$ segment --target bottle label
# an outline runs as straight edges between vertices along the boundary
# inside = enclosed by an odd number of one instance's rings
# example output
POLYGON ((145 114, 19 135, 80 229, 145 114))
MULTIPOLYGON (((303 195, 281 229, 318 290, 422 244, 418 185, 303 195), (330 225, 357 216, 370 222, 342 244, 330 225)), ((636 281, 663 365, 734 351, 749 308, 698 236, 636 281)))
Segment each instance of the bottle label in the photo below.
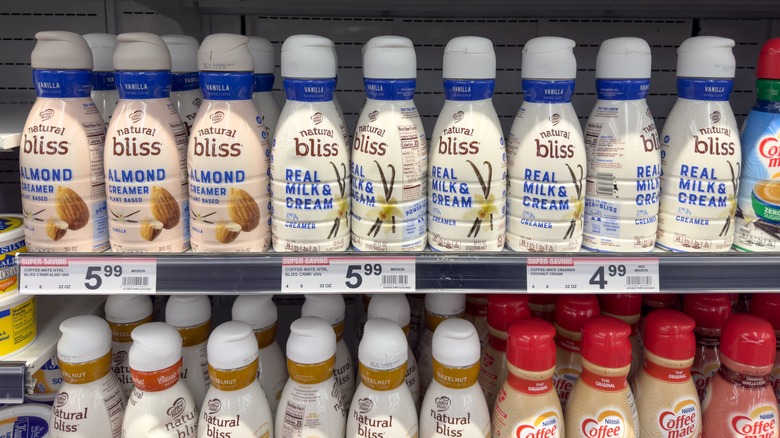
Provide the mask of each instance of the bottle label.
POLYGON ((247 387, 257 379, 258 366, 259 362, 256 358, 252 363, 246 366, 236 369, 229 370, 217 369, 208 364, 208 369, 211 385, 217 389, 224 391, 236 391, 247 387))
POLYGON ((386 391, 394 389, 404 384, 404 378, 406 374, 407 367, 407 363, 403 362, 400 366, 387 370, 379 370, 366 367, 363 363, 359 363, 359 373, 363 384, 368 388, 379 391, 386 391))
POLYGON ((275 323, 270 326, 259 330, 254 331, 255 336, 258 343, 258 348, 263 349, 271 345, 276 340, 277 323, 275 323))
POLYGON ((201 431, 198 435, 208 437, 223 437, 227 438, 236 437, 269 438, 272 432, 270 418, 264 418, 256 413, 262 412, 257 404, 250 400, 250 406, 244 406, 242 402, 238 404, 242 406, 234 407, 236 399, 224 400, 218 396, 207 400, 204 404, 198 427, 205 429, 205 434, 201 431), (251 431, 251 435, 247 435, 247 431, 251 431))
POLYGON ((416 86, 416 79, 397 79, 393 80, 383 79, 376 79, 364 78, 364 84, 367 98, 375 100, 385 100, 408 101, 413 99, 416 86))
POLYGON ((645 360, 643 368, 646 373, 652 377, 661 381, 671 383, 684 383, 691 379, 691 375, 688 369, 672 368, 660 365, 649 360, 645 360))
POLYGON ((32 379, 35 383, 34 384, 33 390, 35 394, 49 394, 56 393, 63 382, 63 378, 55 355, 50 359, 38 370, 32 375, 32 379))
POLYGON ((587 369, 583 369, 580 378, 584 383, 593 389, 608 392, 621 392, 628 388, 628 385, 625 376, 615 376, 617 377, 599 375, 592 372, 587 369))
MULTIPOLYGON (((204 99, 209 100, 231 101, 242 100, 251 100, 253 91, 253 76, 251 72, 201 72, 199 78, 204 99)), ((213 115, 208 116, 213 121, 213 115)))
POLYGON ((718 80, 712 79, 677 78, 677 84, 678 96, 685 99, 707 101, 728 101, 730 95, 733 88, 733 80, 729 79, 720 79, 718 80))
POLYGON ((372 392, 358 399, 352 405, 348 421, 347 436, 351 438, 368 437, 418 438, 418 421, 414 405, 409 406, 397 405, 399 397, 385 396, 380 393, 372 392))
POLYGON ((134 99, 138 100, 147 99, 160 99, 170 97, 172 77, 170 71, 115 71, 115 80, 120 99, 134 99))
POLYGON ((553 378, 554 385, 563 409, 565 409, 566 405, 570 398, 574 385, 579 378, 582 371, 581 358, 579 351, 580 342, 567 339, 557 335, 558 347, 556 357, 556 366, 553 378), (563 346, 560 341, 566 341, 569 347, 575 347, 577 350, 570 350, 563 346))
POLYGON ((92 83, 94 91, 107 91, 116 90, 115 80, 113 71, 108 72, 104 72, 92 71, 92 83))
POLYGON ((698 401, 687 399, 673 404, 671 409, 649 413, 643 411, 643 415, 651 415, 651 418, 657 418, 657 423, 660 428, 661 436, 668 438, 679 437, 696 437, 701 436, 701 412, 698 401))
POLYGON ((571 426, 577 427, 585 437, 590 438, 628 437, 628 426, 622 414, 617 410, 603 410, 598 415, 591 417, 584 418, 579 424, 571 426))
POLYGON ((495 86, 495 80, 460 80, 444 79, 444 92, 446 100, 461 101, 478 101, 492 98, 495 86))
POLYGON ((341 338, 341 334, 343 330, 343 322, 341 322, 342 328, 337 331, 337 350, 336 354, 333 375, 340 387, 345 403, 349 404, 351 402, 355 389, 356 384, 355 367, 353 363, 352 356, 348 349, 345 342, 341 338))
POLYGON ((741 413, 731 416, 729 423, 731 427, 729 434, 734 433, 736 437, 767 438, 774 438, 778 436, 778 413, 776 405, 761 405, 749 412, 741 413))
POLYGON ((275 79, 273 72, 268 74, 254 74, 253 79, 253 92, 256 93, 264 92, 268 92, 272 91, 275 79))
POLYGON ((481 364, 477 362, 470 366, 462 367, 455 367, 443 365, 434 358, 432 359, 433 371, 433 377, 438 383, 447 388, 454 389, 464 389, 472 386, 477 383, 481 364))
POLYGON ((287 366, 290 378, 297 383, 304 385, 311 385, 325 382, 333 376, 333 372, 335 361, 335 356, 323 362, 315 364, 305 364, 297 363, 287 359, 287 366))
POLYGON ((710 382, 720 366, 717 348, 719 344, 719 337, 707 337, 696 334, 697 344, 697 350, 691 370, 691 376, 694 382, 701 403, 704 402, 710 382))
POLYGON ((200 88, 199 77, 199 72, 190 72, 186 73, 171 73, 171 92, 179 92, 193 90, 200 88))
POLYGON ((513 419, 518 422, 513 426, 512 433, 508 436, 519 438, 556 438, 561 436, 562 422, 558 413, 554 411, 548 411, 531 416, 532 421, 526 422, 519 418, 513 419))
POLYGON ((126 403, 118 381, 113 375, 106 373, 103 378, 90 385, 73 386, 66 384, 62 386, 55 399, 52 409, 52 427, 54 434, 66 436, 71 435, 97 436, 115 438, 122 438, 122 426, 126 403))
POLYGON ((530 380, 519 377, 512 373, 508 373, 507 380, 508 384, 515 390, 523 394, 530 395, 538 395, 545 394, 552 391, 554 385, 552 378, 540 380, 530 380))
POLYGON ((575 80, 533 80, 523 79, 522 84, 524 101, 534 103, 545 103, 549 104, 570 103, 575 84, 575 80))
MULTIPOLYGON (((493 406, 497 397, 502 384, 508 373, 506 365, 505 354, 502 350, 496 350, 489 344, 490 348, 486 347, 482 353, 481 364, 478 376, 478 380, 486 399, 488 406, 493 406)), ((488 339, 492 340, 496 338, 492 336, 488 339)))
POLYGON ((130 342, 112 342, 112 362, 111 367, 113 372, 119 381, 125 396, 129 396, 133 387, 133 383, 129 366, 129 349, 132 345, 132 341, 130 342))
POLYGON ((336 84, 336 79, 294 79, 284 78, 283 83, 287 100, 303 102, 328 102, 333 100, 336 84))
POLYGON ((650 79, 636 79, 630 80, 624 79, 620 80, 602 79, 596 79, 597 97, 600 100, 636 100, 645 99, 648 94, 650 86, 650 79))
POLYGON ((153 392, 159 392, 171 388, 179 381, 182 364, 181 358, 178 362, 161 370, 151 371, 142 371, 131 369, 131 375, 134 386, 140 391, 153 392))
POLYGON ((111 363, 111 352, 95 360, 82 363, 70 363, 60 360, 59 365, 64 381, 71 384, 84 384, 94 382, 108 375, 111 371, 110 365, 111 363))
POLYGON ((92 77, 90 70, 49 70, 33 69, 33 80, 37 96, 45 98, 85 98, 90 96, 92 77))
POLYGON ((742 374, 723 365, 722 364, 718 370, 718 375, 727 382, 735 386, 753 389, 765 388, 769 383, 767 376, 754 376, 742 374))
MULTIPOLYGON (((275 424, 276 430, 275 436, 282 438, 305 438, 313 436, 334 437, 342 437, 345 433, 345 419, 348 408, 343 401, 338 384, 335 380, 326 378, 317 385, 309 384, 303 384, 299 381, 294 380, 287 383, 290 389, 285 388, 285 394, 278 409, 283 410, 283 414, 278 414, 277 418, 281 420, 275 424)), ((291 369, 291 379, 293 374, 291 369)))
POLYGON ((20 415, 5 420, 0 426, 0 436, 26 438, 44 438, 49 436, 49 425, 46 419, 35 416, 20 415))

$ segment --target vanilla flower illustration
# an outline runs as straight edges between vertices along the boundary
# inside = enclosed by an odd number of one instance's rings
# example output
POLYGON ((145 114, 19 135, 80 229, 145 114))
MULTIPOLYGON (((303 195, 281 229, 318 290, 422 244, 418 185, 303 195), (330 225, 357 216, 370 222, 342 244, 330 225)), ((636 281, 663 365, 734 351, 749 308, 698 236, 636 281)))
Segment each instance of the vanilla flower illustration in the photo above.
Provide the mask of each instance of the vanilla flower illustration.
POLYGON ((577 224, 581 221, 584 209, 584 203, 583 199, 579 199, 576 197, 572 197, 569 201, 571 212, 572 210, 572 217, 570 225, 565 234, 564 239, 572 238, 577 227, 577 224))
POLYGON ((719 218, 725 218, 726 220, 724 226, 719 234, 722 237, 726 236, 731 227, 731 223, 736 213, 737 205, 736 199, 734 195, 729 195, 727 200, 727 204, 729 207, 728 212, 724 215, 722 212, 719 216, 719 218))
POLYGON ((368 217, 373 217, 377 218, 367 234, 370 236, 376 237, 384 223, 389 221, 392 223, 391 232, 395 234, 396 228, 396 216, 402 216, 402 211, 396 207, 397 201, 394 197, 387 201, 381 196, 379 196, 377 204, 380 207, 372 209, 368 213, 368 217))
POLYGON ((475 207, 471 209, 464 215, 464 219, 470 220, 474 220, 474 224, 471 228, 467 237, 476 237, 481 229, 481 223, 489 219, 490 223, 490 229, 493 230, 493 215, 499 212, 495 202, 495 197, 492 193, 486 198, 479 194, 474 194, 474 201, 475 207))

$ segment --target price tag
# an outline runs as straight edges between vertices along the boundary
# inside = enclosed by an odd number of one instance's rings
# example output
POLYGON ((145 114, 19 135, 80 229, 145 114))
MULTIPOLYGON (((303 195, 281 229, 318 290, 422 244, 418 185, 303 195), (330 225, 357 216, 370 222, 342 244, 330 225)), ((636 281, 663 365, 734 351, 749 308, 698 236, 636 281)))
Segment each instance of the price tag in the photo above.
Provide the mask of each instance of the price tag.
POLYGON ((38 257, 24 256, 18 258, 19 266, 20 293, 25 294, 87 294, 91 293, 108 294, 130 293, 135 294, 154 294, 156 290, 156 260, 152 258, 115 258, 111 257, 99 258, 38 257))
POLYGON ((392 258, 372 257, 366 257, 287 257, 283 259, 281 292, 298 293, 320 291, 343 292, 347 293, 360 292, 415 292, 415 257, 396 257, 392 258))
POLYGON ((589 293, 612 292, 659 292, 659 264, 657 258, 588 258, 543 257, 527 259, 527 292, 575 292, 589 293))

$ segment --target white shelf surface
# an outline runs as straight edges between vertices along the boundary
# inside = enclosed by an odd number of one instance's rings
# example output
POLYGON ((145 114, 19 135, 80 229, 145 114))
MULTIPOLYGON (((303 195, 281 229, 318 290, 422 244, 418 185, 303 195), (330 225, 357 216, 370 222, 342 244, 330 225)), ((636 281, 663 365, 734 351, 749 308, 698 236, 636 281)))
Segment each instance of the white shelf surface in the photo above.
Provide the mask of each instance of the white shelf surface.
POLYGON ((19 147, 21 142, 21 132, 32 104, 18 103, 14 104, 4 104, 0 105, 0 150, 8 150, 19 147))

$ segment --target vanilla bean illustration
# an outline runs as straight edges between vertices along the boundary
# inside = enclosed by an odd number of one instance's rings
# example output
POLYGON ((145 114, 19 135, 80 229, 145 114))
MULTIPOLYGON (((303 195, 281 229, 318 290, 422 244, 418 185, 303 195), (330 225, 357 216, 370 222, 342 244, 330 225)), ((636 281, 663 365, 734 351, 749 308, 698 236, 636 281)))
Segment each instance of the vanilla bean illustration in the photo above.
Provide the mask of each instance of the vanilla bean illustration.
POLYGON ((392 219, 392 232, 395 233, 396 229, 395 217, 393 214, 392 219))
POLYGON ((345 180, 347 173, 346 166, 344 163, 340 163, 344 172, 343 177, 337 168, 336 164, 331 161, 330 163, 333 168, 336 175, 338 185, 339 185, 340 192, 342 199, 345 195, 346 184, 345 180))
POLYGON ((378 168, 383 185, 385 196, 385 200, 389 202, 394 188, 394 182, 396 174, 395 167, 391 164, 389 164, 388 167, 391 171, 391 176, 389 186, 386 178, 384 173, 382 167, 378 161, 374 160, 374 162, 378 168))
MULTIPOLYGON (((730 169, 732 186, 735 194, 736 195, 738 187, 739 173, 739 162, 737 162, 737 171, 735 172, 734 166, 731 162, 727 160, 730 169)), ((729 231, 733 215, 729 214, 723 227, 718 236, 725 236, 728 231, 729 231)))
POLYGON ((378 233, 383 222, 381 218, 378 217, 375 222, 370 229, 368 233, 369 236, 371 236, 373 232, 373 236, 373 237, 377 237, 378 233))
POLYGON ((470 160, 465 160, 470 164, 476 175, 481 186, 483 194, 486 200, 490 193, 492 182, 492 164, 487 161, 483 162, 488 166, 488 180, 486 184, 486 182, 477 166, 470 160))
POLYGON ((563 238, 565 240, 570 238, 573 237, 573 234, 576 227, 576 219, 573 218, 571 221, 570 226, 567 230, 563 238))
POLYGON ((334 221, 334 224, 329 234, 328 233, 327 239, 331 239, 331 238, 336 236, 337 235, 340 224, 340 220, 337 216, 334 221))
POLYGON ((472 237, 476 238, 480 230, 482 220, 477 217, 468 234, 467 237, 472 237))
POLYGON ((578 180, 573 170, 570 165, 566 162, 566 166, 571 174, 573 185, 574 183, 577 194, 578 201, 581 197, 582 191, 582 179, 584 171, 582 166, 578 164, 577 167, 580 171, 580 177, 578 180))

